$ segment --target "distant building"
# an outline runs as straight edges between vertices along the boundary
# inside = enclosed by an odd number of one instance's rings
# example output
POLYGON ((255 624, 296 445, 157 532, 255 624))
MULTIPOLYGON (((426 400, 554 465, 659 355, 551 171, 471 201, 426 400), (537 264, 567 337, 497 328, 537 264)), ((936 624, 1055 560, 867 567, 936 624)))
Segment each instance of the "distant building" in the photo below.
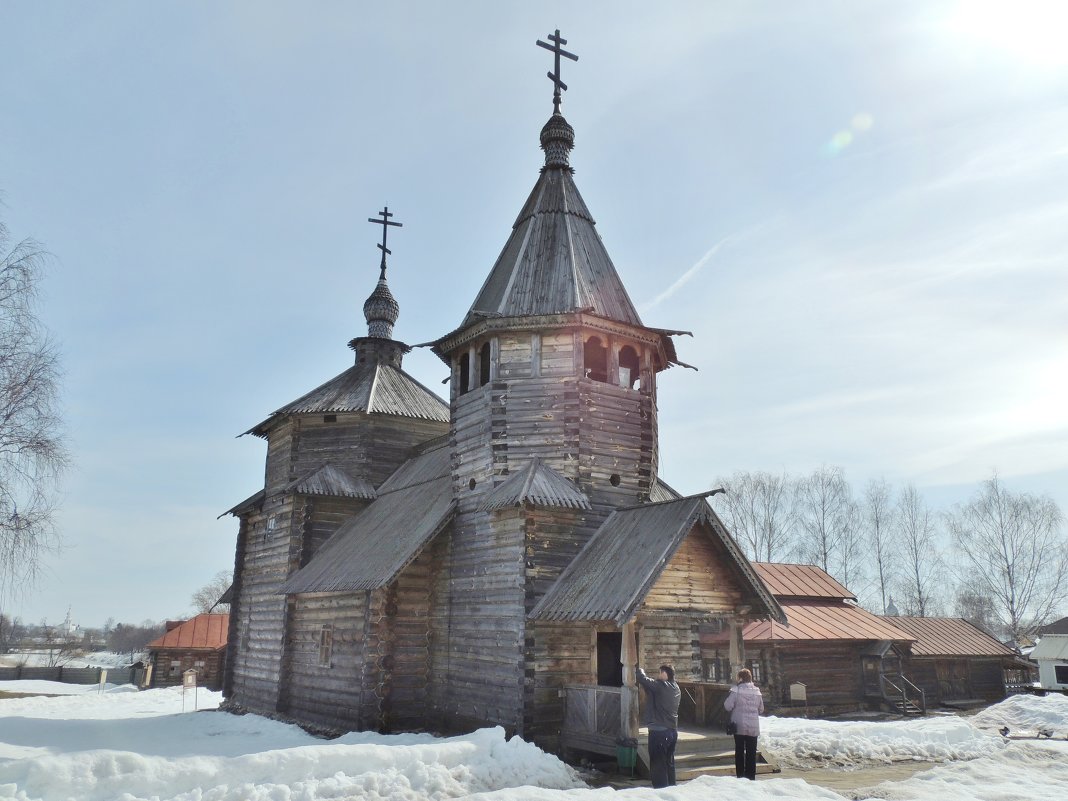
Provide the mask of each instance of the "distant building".
POLYGON ((1068 692, 1068 634, 1047 634, 1040 640, 1031 653, 1030 658, 1037 663, 1039 675, 1038 680, 1043 688, 1068 692))
POLYGON ((1068 635, 1068 617, 1062 617, 1060 619, 1039 628, 1036 633, 1039 637, 1050 634, 1068 635))
POLYGON ((197 685, 216 690, 221 689, 225 663, 229 618, 228 614, 202 614, 185 621, 168 621, 166 633, 148 644, 149 662, 152 666, 151 687, 161 687, 181 684, 183 672, 192 669, 197 670, 197 685))

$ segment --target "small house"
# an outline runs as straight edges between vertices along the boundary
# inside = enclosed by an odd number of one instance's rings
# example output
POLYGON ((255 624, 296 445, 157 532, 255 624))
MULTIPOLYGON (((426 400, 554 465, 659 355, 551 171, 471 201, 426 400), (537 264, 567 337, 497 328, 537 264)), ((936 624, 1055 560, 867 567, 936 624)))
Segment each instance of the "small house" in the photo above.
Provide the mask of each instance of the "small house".
POLYGON ((1038 680, 1042 688, 1068 692, 1068 634, 1045 634, 1035 647, 1030 656, 1031 660, 1038 663, 1038 680))
MULTIPOLYGON (((787 626, 772 619, 752 621, 744 629, 745 665, 753 672, 755 682, 763 688, 766 705, 770 708, 806 703, 808 707, 825 713, 849 711, 871 706, 893 705, 900 694, 900 655, 906 652, 912 636, 889 621, 858 607, 856 596, 822 569, 812 564, 758 563, 752 564, 764 585, 771 591, 789 622, 787 626), (791 699, 790 685, 804 684, 804 699, 791 699)), ((701 636, 707 680, 731 682, 730 672, 740 666, 728 663, 725 636, 706 627, 701 636)))
POLYGON ((883 619, 908 633, 913 642, 904 660, 903 669, 913 682, 924 691, 928 705, 973 701, 999 701, 1011 693, 1019 691, 1030 681, 1029 664, 1019 654, 990 634, 962 618, 896 616, 883 619))
POLYGON ((197 685, 214 690, 221 690, 225 661, 229 623, 229 614, 202 614, 185 621, 168 621, 166 633, 147 645, 152 674, 149 686, 154 688, 181 685, 183 672, 192 669, 197 671, 197 685))

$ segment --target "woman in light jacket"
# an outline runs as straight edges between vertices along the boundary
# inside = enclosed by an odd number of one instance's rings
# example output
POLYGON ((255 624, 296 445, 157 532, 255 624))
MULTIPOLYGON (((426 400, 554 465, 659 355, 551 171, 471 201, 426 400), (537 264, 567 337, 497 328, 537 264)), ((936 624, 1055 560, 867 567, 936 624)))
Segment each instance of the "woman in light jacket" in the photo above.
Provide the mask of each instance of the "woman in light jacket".
POLYGON ((763 700, 760 690, 753 684, 751 670, 743 669, 738 672, 738 684, 730 689, 724 705, 736 727, 735 740, 735 760, 737 777, 755 780, 756 766, 756 748, 759 731, 759 716, 764 710, 763 700))

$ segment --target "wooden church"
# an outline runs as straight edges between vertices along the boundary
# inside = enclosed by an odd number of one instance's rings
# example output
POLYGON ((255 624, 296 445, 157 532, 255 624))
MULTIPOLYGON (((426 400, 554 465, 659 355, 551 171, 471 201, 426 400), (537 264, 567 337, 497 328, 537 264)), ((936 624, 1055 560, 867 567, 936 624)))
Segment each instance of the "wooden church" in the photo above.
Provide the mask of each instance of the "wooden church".
POLYGON ((554 111, 539 135, 546 162, 484 284, 457 327, 428 345, 452 370, 448 404, 402 370, 409 346, 392 337, 399 308, 387 285, 385 233, 394 223, 384 209, 380 279, 364 306, 369 332, 348 342, 356 362, 336 377, 275 412, 248 432, 267 440, 264 488, 229 511, 239 519, 225 692, 228 706, 330 729, 455 732, 497 724, 548 749, 569 748, 611 752, 619 736, 637 736, 639 695, 632 668, 671 662, 688 693, 683 717, 703 722, 713 714, 729 682, 707 681, 700 632, 726 631, 731 665, 743 665, 742 626, 754 619, 785 621, 784 613, 702 495, 681 497, 658 479, 657 376, 678 362, 672 331, 644 325, 625 289, 576 186, 569 161, 576 134, 560 112, 560 56, 570 58, 557 31, 544 46, 555 54, 554 111))

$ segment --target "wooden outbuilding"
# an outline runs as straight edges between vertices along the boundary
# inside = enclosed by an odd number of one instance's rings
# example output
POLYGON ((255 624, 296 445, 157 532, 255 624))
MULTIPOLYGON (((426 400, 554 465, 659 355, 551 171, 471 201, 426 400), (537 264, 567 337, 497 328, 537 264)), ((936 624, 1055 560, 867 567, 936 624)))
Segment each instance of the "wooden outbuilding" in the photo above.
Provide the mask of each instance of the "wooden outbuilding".
POLYGON ((427 344, 451 371, 447 403, 403 371, 402 358, 411 348, 391 337, 400 310, 386 283, 385 240, 378 284, 364 307, 369 335, 351 340, 356 364, 248 431, 267 440, 265 487, 229 511, 240 519, 231 602, 231 653, 225 686, 229 707, 277 715, 332 729, 463 731, 496 724, 550 748, 575 748, 613 753, 619 737, 637 737, 640 701, 633 666, 673 662, 691 701, 683 719, 706 724, 729 685, 707 680, 699 630, 709 627, 725 634, 724 659, 743 663, 742 627, 751 620, 787 621, 783 611, 703 496, 681 497, 659 480, 657 379, 660 372, 680 364, 672 338, 683 332, 647 326, 639 317, 595 228, 568 164, 575 132, 556 109, 539 134, 546 161, 485 283, 455 329, 427 344))
POLYGON ((224 675, 229 626, 229 615, 204 613, 185 621, 168 621, 166 633, 146 645, 149 655, 149 663, 152 667, 150 687, 162 687, 182 684, 182 674, 189 669, 197 671, 197 685, 214 690, 221 689, 224 675))
MULTIPOLYGON (((906 652, 912 638, 906 631, 858 606, 855 595, 819 567, 812 565, 777 563, 753 563, 753 567, 780 604, 790 624, 783 625, 773 620, 751 622, 743 631, 747 667, 753 672, 756 683, 762 687, 768 708, 807 707, 811 712, 832 713, 875 707, 898 708, 903 687, 908 690, 901 674, 901 654, 906 652), (791 697, 791 685, 804 685, 804 697, 791 697)), ((701 637, 703 650, 709 655, 705 668, 708 679, 731 680, 722 662, 729 661, 723 633, 704 630, 701 637)))
POLYGON ((1029 662, 989 633, 962 618, 893 616, 883 619, 908 633, 914 640, 904 657, 903 668, 914 683, 924 690, 928 704, 953 704, 972 701, 1000 701, 1009 694, 1024 690, 1032 679, 1029 662))

